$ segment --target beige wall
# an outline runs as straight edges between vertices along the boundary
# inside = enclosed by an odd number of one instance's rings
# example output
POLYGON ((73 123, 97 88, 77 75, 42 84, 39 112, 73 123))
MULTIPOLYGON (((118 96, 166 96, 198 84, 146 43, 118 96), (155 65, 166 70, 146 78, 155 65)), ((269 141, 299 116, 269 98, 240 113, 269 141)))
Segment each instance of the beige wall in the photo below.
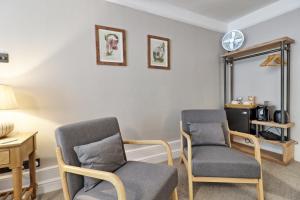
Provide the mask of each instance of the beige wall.
POLYGON ((213 108, 221 106, 219 57, 221 49, 218 42, 221 34, 178 22, 107 3, 101 0, 2 0, 0 8, 0 48, 10 54, 10 64, 0 63, 0 81, 15 87, 20 105, 20 109, 12 113, 18 130, 38 130, 38 155, 45 159, 54 157, 54 131, 57 126, 66 123, 106 116, 118 116, 123 135, 127 138, 162 138, 170 141, 179 138, 178 125, 181 110, 188 108, 213 108), (128 67, 97 66, 95 59, 95 45, 94 28, 95 24, 127 29, 128 67), (151 34, 171 38, 171 71, 147 69, 146 45, 146 34, 151 34))
MULTIPOLYGON (((299 25, 300 13, 300 9, 296 10, 281 16, 243 30, 246 37, 246 45, 249 46, 255 44, 272 40, 284 36, 288 36, 296 40, 296 43, 291 48, 291 119, 296 123, 296 127, 292 129, 291 134, 295 140, 300 141, 300 107, 299 103, 300 99, 300 81, 299 77, 300 73, 300 57, 298 56, 300 53, 300 29, 299 25)), ((243 96, 254 95, 258 97, 258 101, 261 103, 265 100, 271 101, 273 105, 280 106, 280 68, 265 69, 258 66, 266 56, 263 56, 252 59, 251 59, 236 63, 235 72, 235 96, 243 96)), ((300 162, 300 148, 297 144, 296 151, 296 159, 300 162)))

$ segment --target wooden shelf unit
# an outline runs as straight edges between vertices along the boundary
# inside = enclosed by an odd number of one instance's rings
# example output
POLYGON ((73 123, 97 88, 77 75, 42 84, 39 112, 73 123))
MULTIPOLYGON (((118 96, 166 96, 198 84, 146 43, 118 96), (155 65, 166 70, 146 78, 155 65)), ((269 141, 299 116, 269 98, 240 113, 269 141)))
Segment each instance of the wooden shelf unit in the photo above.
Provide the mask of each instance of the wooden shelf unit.
MULTIPOLYGON (((274 40, 238 50, 226 53, 221 56, 224 61, 224 103, 225 107, 231 106, 232 109, 233 107, 227 103, 232 101, 234 96, 233 94, 234 82, 234 74, 235 62, 238 61, 248 59, 259 56, 265 55, 272 54, 276 52, 280 52, 280 108, 282 115, 285 110, 290 114, 290 76, 291 72, 290 67, 291 62, 290 59, 291 44, 295 43, 295 40, 289 37, 283 37, 274 40)), ((278 146, 282 148, 282 154, 280 154, 262 149, 261 154, 263 158, 282 164, 286 165, 294 159, 294 146, 298 143, 290 139, 290 128, 294 126, 294 123, 282 124, 271 122, 265 122, 254 120, 250 122, 256 125, 257 137, 259 137, 258 132, 260 126, 266 126, 280 128, 281 136, 281 141, 272 141, 259 138, 260 142, 269 143, 278 146), (286 138, 290 141, 285 141, 285 138, 286 138), (287 135, 286 133, 287 137, 284 136, 286 131, 287 135)), ((237 149, 247 153, 253 154, 253 147, 246 144, 235 142, 232 140, 232 146, 237 149)))
MULTIPOLYGON (((280 109, 282 116, 282 122, 286 121, 284 120, 284 112, 290 113, 291 110, 290 105, 291 89, 290 91, 291 65, 290 55, 291 53, 291 44, 295 43, 295 40, 291 38, 286 36, 267 42, 244 48, 234 51, 225 53, 221 56, 224 61, 224 103, 225 107, 229 105, 233 108, 229 103, 235 98, 233 93, 234 89, 234 74, 235 62, 260 56, 272 54, 279 51, 280 59, 280 109), (227 89, 230 88, 230 90, 227 89)), ((291 139, 290 128, 294 126, 294 123, 284 124, 283 123, 279 124, 270 122, 265 122, 262 124, 258 124, 259 122, 253 121, 252 124, 256 123, 256 126, 267 126, 281 128, 280 133, 281 137, 281 141, 284 142, 286 137, 289 141, 291 139)))
MULTIPOLYGON (((269 160, 277 163, 283 165, 287 165, 294 160, 294 147, 297 143, 296 141, 292 140, 290 140, 286 142, 274 141, 270 140, 266 140, 262 138, 259 138, 260 143, 266 142, 281 147, 283 153, 281 154, 263 149, 261 149, 261 157, 267 160, 269 160)), ((232 147, 245 153, 253 155, 254 153, 254 148, 250 145, 237 142, 236 142, 232 140, 231 145, 232 143, 232 147)))

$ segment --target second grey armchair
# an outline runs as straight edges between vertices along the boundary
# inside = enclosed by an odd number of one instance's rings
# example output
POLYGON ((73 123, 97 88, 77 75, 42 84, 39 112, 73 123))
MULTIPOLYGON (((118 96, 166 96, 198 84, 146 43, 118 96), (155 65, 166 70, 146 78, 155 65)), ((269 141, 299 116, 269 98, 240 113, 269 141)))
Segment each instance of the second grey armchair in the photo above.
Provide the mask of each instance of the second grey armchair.
POLYGON ((182 112, 180 127, 181 131, 181 142, 182 140, 180 160, 185 164, 188 173, 189 195, 189 199, 193 200, 193 182, 209 182, 232 183, 245 183, 256 184, 257 188, 257 195, 259 200, 263 200, 264 198, 263 190, 262 171, 260 151, 260 144, 255 136, 243 133, 231 131, 228 128, 226 114, 224 110, 186 110, 182 112), (254 158, 231 148, 231 135, 249 139, 254 145, 254 158), (197 128, 201 129, 194 134, 195 139, 192 135, 197 128))
POLYGON ((142 200, 159 200, 172 198, 174 200, 178 200, 176 188, 178 181, 177 169, 172 167, 173 163, 172 157, 169 145, 165 142, 160 140, 124 140, 123 144, 152 144, 164 146, 167 152, 168 158, 168 166, 163 164, 154 164, 132 161, 128 161, 114 172, 101 171, 92 169, 82 168, 73 147, 97 142, 114 135, 120 133, 118 122, 116 118, 104 118, 62 126, 56 130, 57 150, 57 155, 65 200, 142 200), (93 188, 87 191, 84 190, 84 176, 98 179, 103 181, 99 183, 93 188))

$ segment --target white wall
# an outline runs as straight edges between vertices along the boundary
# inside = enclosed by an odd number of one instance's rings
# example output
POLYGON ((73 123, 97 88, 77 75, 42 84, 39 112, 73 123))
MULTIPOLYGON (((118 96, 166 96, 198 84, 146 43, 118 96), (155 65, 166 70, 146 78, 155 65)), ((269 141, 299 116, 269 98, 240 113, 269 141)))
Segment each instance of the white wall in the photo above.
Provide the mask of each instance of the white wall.
MULTIPOLYGON (((300 73, 300 57, 298 56, 300 53, 300 29, 299 25, 300 13, 300 8, 294 11, 273 19, 248 28, 243 31, 246 36, 246 45, 249 46, 281 37, 288 36, 296 40, 296 43, 292 45, 291 50, 291 119, 296 123, 296 127, 290 130, 293 139, 300 141, 300 107, 299 103, 300 99, 300 95, 299 91, 300 87, 300 81, 299 77, 300 73)), ((265 69, 258 66, 266 56, 262 56, 257 58, 251 59, 236 63, 235 72, 235 96, 242 96, 246 97, 250 95, 258 96, 258 102, 262 104, 264 100, 269 100, 273 104, 279 106, 280 104, 280 68, 265 69)), ((296 147, 296 160, 300 161, 300 148, 298 144, 296 147)))
POLYGON ((219 42, 220 34, 215 32, 126 8, 107 3, 102 0, 9 0, 2 0, 0 8, 0 48, 10 54, 10 64, 0 63, 0 81, 15 87, 20 109, 11 113, 18 130, 38 130, 38 154, 44 163, 54 158, 54 131, 57 126, 66 123, 106 116, 118 116, 124 138, 161 138, 169 141, 179 138, 178 125, 181 110, 188 108, 212 108, 219 107, 221 101, 220 90, 220 78, 219 57, 220 53, 219 42), (96 66, 94 27, 95 24, 127 29, 127 37, 128 67, 96 66), (171 38, 171 71, 147 69, 147 42, 146 38, 147 34, 151 34, 171 38))

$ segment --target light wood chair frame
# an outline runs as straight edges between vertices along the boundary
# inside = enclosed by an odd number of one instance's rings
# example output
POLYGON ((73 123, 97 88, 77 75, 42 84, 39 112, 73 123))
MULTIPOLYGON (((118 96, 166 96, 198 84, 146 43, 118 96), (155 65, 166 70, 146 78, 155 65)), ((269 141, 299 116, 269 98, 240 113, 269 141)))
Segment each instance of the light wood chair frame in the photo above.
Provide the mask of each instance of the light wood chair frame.
MULTIPOLYGON (((58 146, 56 150, 56 151, 59 169, 59 173, 60 173, 63 191, 64 197, 65 200, 71 200, 69 193, 67 179, 67 173, 70 173, 94 178, 107 181, 111 183, 115 188, 117 193, 118 199, 119 200, 126 200, 126 191, 123 183, 119 177, 113 173, 104 171, 89 169, 69 165, 65 164, 61 151, 61 150, 58 146)), ((124 140, 123 142, 124 144, 143 145, 160 145, 164 147, 165 148, 168 160, 168 164, 169 166, 173 166, 173 160, 172 156, 171 149, 168 143, 162 140, 124 140)), ((178 200, 177 188, 175 188, 172 194, 172 200, 178 200)))
POLYGON ((256 184, 257 195, 257 199, 260 200, 264 200, 263 180, 262 171, 261 157, 260 148, 260 144, 258 140, 255 136, 239 132, 233 131, 229 131, 229 135, 228 137, 229 143, 229 147, 232 148, 231 145, 231 141, 232 137, 230 136, 237 136, 237 137, 249 139, 253 144, 254 148, 254 156, 258 163, 259 163, 261 171, 260 172, 261 174, 260 179, 240 178, 215 177, 197 177, 192 174, 192 144, 190 135, 183 130, 182 126, 182 122, 180 120, 180 129, 181 135, 180 133, 181 140, 180 163, 182 163, 183 162, 186 168, 188 176, 189 199, 189 200, 193 200, 193 182, 204 182, 227 183, 237 183, 252 184, 256 184), (186 141, 187 147, 187 159, 184 153, 183 138, 185 138, 187 142, 186 141))

